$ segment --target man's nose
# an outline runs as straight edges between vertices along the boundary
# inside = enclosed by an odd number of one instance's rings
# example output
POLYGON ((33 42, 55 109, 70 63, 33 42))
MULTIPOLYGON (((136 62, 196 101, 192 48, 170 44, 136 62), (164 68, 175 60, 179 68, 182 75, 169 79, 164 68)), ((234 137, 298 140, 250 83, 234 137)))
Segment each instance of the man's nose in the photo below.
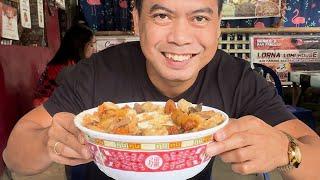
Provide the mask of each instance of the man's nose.
POLYGON ((168 36, 168 42, 171 43, 175 44, 179 46, 188 45, 186 44, 191 44, 193 40, 193 36, 191 30, 191 28, 186 20, 180 20, 178 21, 177 21, 173 24, 170 32, 168 36))

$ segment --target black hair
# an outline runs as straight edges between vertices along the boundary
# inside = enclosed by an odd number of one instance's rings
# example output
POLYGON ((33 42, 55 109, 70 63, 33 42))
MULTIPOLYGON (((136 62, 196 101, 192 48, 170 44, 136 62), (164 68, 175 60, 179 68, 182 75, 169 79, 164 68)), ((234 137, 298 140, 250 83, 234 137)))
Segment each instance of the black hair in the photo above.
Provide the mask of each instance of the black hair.
POLYGON ((60 46, 57 52, 53 58, 48 64, 52 65, 57 64, 64 64, 71 60, 75 61, 76 64, 79 61, 84 58, 84 50, 87 43, 93 38, 94 34, 92 30, 86 26, 81 24, 75 24, 69 29, 68 29, 63 38, 60 46))
MULTIPOLYGON (((135 4, 134 4, 136 8, 136 10, 137 8, 139 15, 142 9, 142 6, 143 0, 135 0, 135 4)), ((218 13, 220 16, 220 12, 221 14, 223 4, 223 0, 217 0, 218 2, 218 13)))

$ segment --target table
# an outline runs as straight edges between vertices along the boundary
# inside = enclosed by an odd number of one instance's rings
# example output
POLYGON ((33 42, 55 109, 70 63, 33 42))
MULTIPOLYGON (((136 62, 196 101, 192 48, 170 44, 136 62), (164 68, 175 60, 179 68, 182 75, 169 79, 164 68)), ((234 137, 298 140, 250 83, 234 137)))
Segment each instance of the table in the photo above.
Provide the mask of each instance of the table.
POLYGON ((290 72, 289 79, 290 77, 289 81, 293 82, 293 87, 294 85, 293 92, 293 104, 295 105, 299 104, 301 97, 301 95, 305 92, 307 88, 311 87, 316 88, 320 88, 320 71, 298 71, 294 72, 290 72), (298 88, 300 88, 296 85, 300 85, 301 87, 301 91, 299 92, 298 88))
POLYGON ((290 72, 290 81, 298 84, 302 86, 312 87, 319 88, 320 88, 320 71, 297 71, 295 72, 290 72))

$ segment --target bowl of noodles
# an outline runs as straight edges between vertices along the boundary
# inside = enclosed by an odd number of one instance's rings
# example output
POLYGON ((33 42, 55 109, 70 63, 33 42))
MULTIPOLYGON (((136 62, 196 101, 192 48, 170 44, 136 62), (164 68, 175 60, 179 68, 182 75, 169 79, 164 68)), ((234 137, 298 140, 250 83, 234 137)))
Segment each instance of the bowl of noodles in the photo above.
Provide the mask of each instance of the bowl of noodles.
POLYGON ((131 180, 150 179, 156 180, 169 179, 175 180, 191 178, 201 172, 209 162, 211 158, 206 155, 206 148, 207 144, 213 141, 213 134, 227 124, 229 119, 225 113, 217 109, 197 104, 193 104, 183 99, 177 102, 170 100, 166 102, 133 102, 117 104, 106 102, 95 108, 84 111, 77 115, 74 120, 75 124, 85 135, 86 142, 93 156, 94 161, 98 168, 107 175, 115 179, 131 180))

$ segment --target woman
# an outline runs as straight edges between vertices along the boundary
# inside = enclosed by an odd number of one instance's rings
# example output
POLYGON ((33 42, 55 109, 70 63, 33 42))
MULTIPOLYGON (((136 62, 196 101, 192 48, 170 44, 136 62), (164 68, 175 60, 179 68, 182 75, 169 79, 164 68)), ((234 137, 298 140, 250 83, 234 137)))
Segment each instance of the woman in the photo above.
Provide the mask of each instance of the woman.
POLYGON ((55 55, 51 61, 47 65, 46 69, 42 74, 40 78, 39 83, 36 88, 35 97, 33 101, 33 106, 35 107, 40 105, 46 101, 51 95, 54 90, 58 85, 56 79, 59 73, 67 66, 73 65, 82 59, 86 59, 90 57, 96 50, 96 42, 94 34, 89 28, 81 24, 76 24, 71 27, 66 33, 62 40, 60 47, 55 55))

